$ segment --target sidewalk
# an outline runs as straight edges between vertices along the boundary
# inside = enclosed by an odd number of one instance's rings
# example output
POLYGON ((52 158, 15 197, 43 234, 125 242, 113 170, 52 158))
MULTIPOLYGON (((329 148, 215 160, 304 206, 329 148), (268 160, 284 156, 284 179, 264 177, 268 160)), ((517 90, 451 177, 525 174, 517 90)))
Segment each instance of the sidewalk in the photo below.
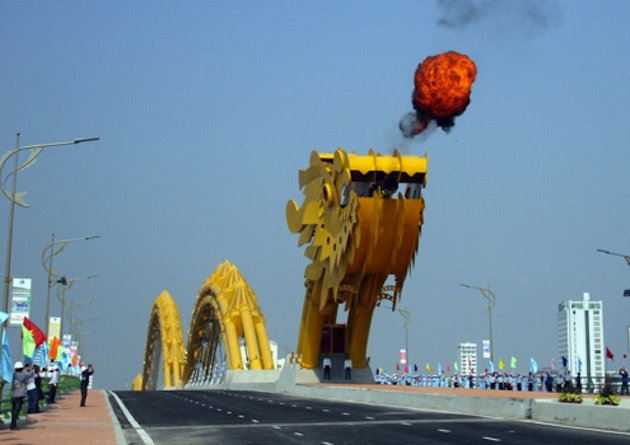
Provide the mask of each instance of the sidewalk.
POLYGON ((18 430, 9 430, 10 419, 3 419, 4 424, 0 426, 0 442, 10 444, 52 444, 62 443, 67 444, 82 443, 112 445, 117 445, 116 433, 105 392, 101 390, 89 390, 85 408, 80 406, 80 392, 76 390, 62 395, 54 404, 45 406, 41 412, 36 414, 29 414, 27 419, 20 417, 18 424, 18 430))

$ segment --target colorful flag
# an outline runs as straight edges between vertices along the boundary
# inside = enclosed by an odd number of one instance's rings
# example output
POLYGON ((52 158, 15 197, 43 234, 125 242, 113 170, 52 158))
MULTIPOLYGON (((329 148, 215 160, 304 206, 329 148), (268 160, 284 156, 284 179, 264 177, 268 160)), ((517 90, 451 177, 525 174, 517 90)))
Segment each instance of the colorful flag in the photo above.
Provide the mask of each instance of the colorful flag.
POLYGON ((459 366, 458 362, 454 362, 454 368, 455 372, 459 372, 459 366))
POLYGON ((551 357, 551 369, 554 370, 556 369, 556 364, 555 357, 551 357))
POLYGON ((32 358, 34 354, 36 347, 36 343, 30 330, 23 324, 22 327, 23 355, 27 358, 32 358))
POLYGON ((513 355, 511 358, 510 366, 512 369, 516 369, 516 366, 517 360, 513 355))
MULTIPOLYGON (((13 378, 13 362, 11 357, 10 348, 6 334, 6 330, 2 329, 2 357, 0 363, 0 376, 6 383, 11 383, 13 378)), ((0 312, 2 314, 7 315, 6 313, 0 312)))
POLYGON ((10 315, 4 312, 0 311, 0 324, 4 323, 9 316, 10 315))
POLYGON ((25 316, 23 320, 23 325, 30 331, 35 342, 36 348, 46 341, 46 335, 31 321, 25 316))
POLYGON ((536 360, 532 357, 530 357, 530 370, 532 373, 536 373, 538 370, 538 366, 536 360))
POLYGON ((432 372, 432 371, 431 367, 429 363, 427 363, 425 367, 427 371, 428 372, 432 372))
POLYGON ((449 363, 447 363, 446 366, 446 370, 449 374, 451 371, 451 367, 449 363))
POLYGON ((578 357, 578 372, 581 372, 582 370, 582 361, 580 357, 578 357))
POLYGON ((61 346, 61 342, 56 336, 51 339, 50 344, 51 342, 49 354, 49 359, 56 360, 59 346, 61 346))
MULTIPOLYGON (((42 369, 46 369, 48 360, 49 350, 48 346, 46 342, 44 342, 38 347, 39 353, 40 362, 39 364, 42 369)), ((36 356, 38 352, 36 350, 36 356)))
POLYGON ((505 368, 505 363, 503 359, 499 359, 499 369, 502 370, 505 368))
POLYGON ((442 373, 442 367, 441 363, 438 363, 438 374, 441 375, 442 373))
POLYGON ((399 371, 400 371, 400 365, 398 362, 396 365, 396 370, 399 371))
POLYGON ((494 373, 495 371, 494 364, 491 360, 487 363, 489 363, 489 366, 488 366, 490 373, 494 373))
POLYGON ((610 349, 607 346, 606 349, 606 358, 608 358, 614 361, 614 356, 610 349))
POLYGON ((63 362, 63 358, 65 353, 65 349, 63 346, 59 345, 57 349, 57 353, 55 359, 55 361, 60 362, 60 363, 63 362))

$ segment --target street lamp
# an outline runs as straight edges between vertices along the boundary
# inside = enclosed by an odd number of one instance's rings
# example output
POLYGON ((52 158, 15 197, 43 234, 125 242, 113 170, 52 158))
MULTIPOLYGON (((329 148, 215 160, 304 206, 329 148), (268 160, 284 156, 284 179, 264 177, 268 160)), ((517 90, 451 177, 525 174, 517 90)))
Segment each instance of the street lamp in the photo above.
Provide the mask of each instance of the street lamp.
POLYGON ((468 285, 469 284, 460 283, 460 285, 467 288, 472 289, 478 290, 488 301, 488 306, 486 310, 489 316, 490 356, 490 360, 494 363, 493 349, 494 347, 493 339, 492 320, 492 310, 495 304, 496 298, 495 294, 488 288, 484 288, 468 285))
POLYGON ((410 364, 408 348, 408 326, 411 320, 411 314, 408 310, 404 309, 398 309, 398 311, 405 320, 403 324, 403 328, 405 332, 405 347, 406 363, 409 367, 410 364))
POLYGON ((28 208, 28 204, 23 199, 26 192, 16 193, 17 174, 21 170, 25 169, 34 163, 38 155, 46 148, 52 147, 78 144, 83 142, 98 141, 100 137, 82 138, 78 138, 70 141, 49 143, 25 146, 19 146, 20 137, 20 133, 17 133, 16 148, 8 151, 0 158, 0 188, 2 192, 10 201, 10 206, 8 230, 7 253, 5 267, 5 277, 3 301, 3 311, 8 313, 8 302, 9 286, 11 271, 11 261, 13 230, 14 214, 15 204, 28 208), (12 172, 3 179, 2 170, 5 164, 12 156, 14 156, 14 164, 12 172), (19 152, 25 150, 30 150, 29 158, 20 166, 18 160, 19 152), (10 175, 12 178, 12 186, 10 192, 4 187, 10 175))
MULTIPOLYGON (((599 252, 615 256, 619 256, 624 258, 628 265, 630 266, 630 255, 617 253, 613 252, 603 249, 595 249, 599 252)), ((623 295, 625 297, 630 297, 630 289, 625 289, 623 295)))
POLYGON ((46 302, 46 317, 45 322, 46 336, 48 339, 49 329, 48 325, 49 323, 50 301, 50 288, 57 284, 64 284, 59 281, 53 281, 52 276, 57 276, 53 268, 53 257, 62 251, 68 243, 91 240, 92 239, 100 238, 100 235, 95 235, 79 238, 68 239, 56 241, 54 239, 54 234, 52 234, 51 243, 45 246, 42 251, 42 266, 47 271, 48 275, 47 295, 46 302), (47 257, 48 250, 50 252, 47 257))
MULTIPOLYGON (((68 279, 64 276, 54 282, 57 284, 61 284, 63 286, 57 288, 57 297, 60 302, 62 306, 60 322, 60 335, 63 336, 63 331, 65 312, 65 308, 66 300, 65 295, 67 290, 71 288, 75 282, 81 280, 85 280, 97 277, 97 275, 92 275, 78 278, 68 279), (60 296, 60 288, 63 295, 64 296, 60 296)), ((71 308, 71 313, 70 318, 72 315, 72 305, 71 308)))

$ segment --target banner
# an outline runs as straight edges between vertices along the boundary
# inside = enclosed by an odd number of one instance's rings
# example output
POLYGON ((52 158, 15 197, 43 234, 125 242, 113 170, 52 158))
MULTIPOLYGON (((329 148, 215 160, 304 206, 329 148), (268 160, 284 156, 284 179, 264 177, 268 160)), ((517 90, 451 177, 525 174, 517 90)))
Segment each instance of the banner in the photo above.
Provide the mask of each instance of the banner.
POLYGON ((486 359, 490 358, 491 357, 490 350, 490 341, 488 340, 482 340, 482 344, 483 358, 486 359))
POLYGON ((48 332, 48 336, 49 342, 53 337, 61 338, 61 331, 60 333, 61 325, 61 318, 59 317, 49 317, 48 332))
POLYGON ((400 349, 400 363, 404 365, 405 364, 407 363, 407 353, 406 349, 400 349))
POLYGON ((24 317, 30 317, 31 301, 31 286, 32 282, 31 278, 13 278, 12 283, 12 290, 11 294, 12 300, 11 304, 9 326, 22 326, 24 317))

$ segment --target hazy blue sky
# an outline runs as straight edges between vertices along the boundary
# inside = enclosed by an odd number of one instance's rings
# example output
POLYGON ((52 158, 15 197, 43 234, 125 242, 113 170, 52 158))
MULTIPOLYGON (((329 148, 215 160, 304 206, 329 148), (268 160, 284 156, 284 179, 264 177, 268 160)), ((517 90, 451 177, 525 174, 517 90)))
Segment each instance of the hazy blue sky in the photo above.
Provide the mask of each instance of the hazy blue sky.
MULTIPOLYGON (((34 322, 44 325, 47 276, 41 264, 41 251, 55 233, 57 240, 97 234, 103 238, 71 245, 55 258, 55 269, 70 278, 98 274, 98 278, 77 282, 66 294, 73 302, 90 301, 75 312, 83 322, 85 357, 96 366, 95 386, 126 389, 141 370, 150 308, 162 289, 168 290, 178 303, 186 337, 197 290, 219 263, 227 259, 236 264, 258 296, 270 337, 291 350, 295 348, 304 291, 303 276, 306 259, 286 225, 284 208, 288 199, 302 200, 297 180, 298 169, 307 167, 311 150, 329 152, 338 147, 364 154, 370 147, 387 154, 396 146, 407 153, 429 154, 425 221, 415 268, 407 279, 400 307, 411 311, 409 360, 422 365, 453 362, 459 342, 487 339, 488 323, 483 296, 458 284, 489 285, 498 298, 494 312, 495 357, 517 357, 519 371, 527 372, 530 355, 543 367, 557 354, 557 304, 564 299, 581 299, 583 291, 604 302, 606 344, 618 357, 607 366, 617 368, 627 350, 630 299, 622 299, 623 288, 630 288, 630 269, 622 259, 595 252, 597 247, 630 254, 628 179, 630 127, 630 32, 630 1, 540 1, 488 2, 395 1, 391 2, 199 2, 140 1, 136 2, 3 2, 0 17, 0 145, 2 153, 15 147, 17 131, 25 145, 100 135, 100 142, 45 150, 36 164, 19 175, 18 191, 26 190, 30 209, 16 208, 12 276, 34 278, 34 322), (401 116, 410 110, 414 70, 425 57, 449 50, 465 53, 476 62, 478 73, 468 109, 448 135, 438 129, 422 140, 404 141, 396 127, 401 116)), ((404 344, 403 317, 382 307, 375 312, 368 352, 372 365, 392 369, 404 344)), ((0 267, 4 270, 9 200, 1 199, 0 267)), ((59 315, 60 306, 53 293, 51 315, 59 315)))

